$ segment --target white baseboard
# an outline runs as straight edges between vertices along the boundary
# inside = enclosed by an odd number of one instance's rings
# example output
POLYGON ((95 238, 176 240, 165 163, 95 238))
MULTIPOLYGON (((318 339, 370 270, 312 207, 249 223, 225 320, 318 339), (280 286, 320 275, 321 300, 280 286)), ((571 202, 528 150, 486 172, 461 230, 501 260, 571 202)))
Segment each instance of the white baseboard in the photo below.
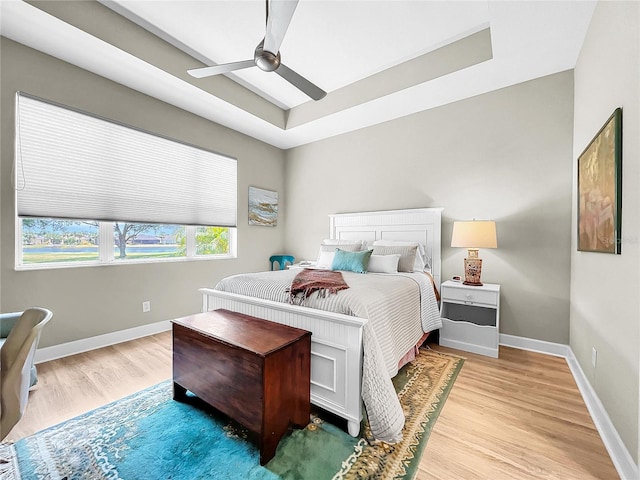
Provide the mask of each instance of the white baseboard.
POLYGON ((585 375, 569 345, 560 344, 504 334, 500 334, 500 345, 557 356, 565 358, 583 398, 598 431, 617 471, 622 480, 636 480, 640 478, 638 465, 634 461, 621 439, 599 398, 585 375))
POLYGON ((96 349, 128 341, 166 331, 171 329, 171 321, 164 321, 92 337, 49 347, 38 348, 35 355, 35 363, 37 364, 96 349))

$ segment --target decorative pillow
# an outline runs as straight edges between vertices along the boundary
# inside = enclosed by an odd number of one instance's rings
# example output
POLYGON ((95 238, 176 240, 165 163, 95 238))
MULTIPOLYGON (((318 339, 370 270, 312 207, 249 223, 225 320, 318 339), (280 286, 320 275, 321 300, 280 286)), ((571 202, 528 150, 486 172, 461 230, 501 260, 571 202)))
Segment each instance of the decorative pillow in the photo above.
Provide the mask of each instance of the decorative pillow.
POLYGON ((339 248, 345 251, 361 251, 361 241, 356 244, 347 244, 338 246, 334 245, 329 245, 321 244, 320 246, 318 255, 316 263, 318 268, 330 269, 332 264, 334 254, 337 248, 339 248))
POLYGON ((400 254, 400 259, 398 265, 398 272, 413 272, 417 249, 417 245, 409 246, 394 246, 374 245, 373 250, 373 254, 378 255, 385 255, 400 254))
POLYGON ((424 244, 416 242, 404 241, 380 240, 376 240, 373 245, 384 246, 412 246, 417 245, 417 250, 415 258, 414 267, 413 271, 419 271, 417 272, 428 271, 431 269, 431 261, 426 253, 426 249, 424 244))
POLYGON ((421 244, 419 245, 417 258, 416 256, 416 266, 418 263, 418 255, 421 257, 422 265, 422 269, 419 271, 427 271, 431 272, 431 259, 427 253, 426 254, 426 250, 425 245, 421 244))
POLYGON ((336 248, 339 248, 345 251, 359 251, 361 246, 360 242, 357 244, 331 245, 321 244, 320 247, 320 251, 335 251, 336 248))
POLYGON ((340 247, 348 245, 355 245, 359 246, 357 250, 362 250, 363 241, 361 240, 334 239, 325 239, 322 241, 322 245, 327 245, 340 246, 340 247))
POLYGON ((369 263, 368 268, 368 272, 375 273, 398 273, 398 264, 401 256, 400 254, 382 255, 373 255, 372 253, 369 263))
POLYGON ((339 249, 336 249, 331 269, 335 270, 352 271, 358 273, 367 273, 368 264, 373 251, 371 250, 351 252, 339 249))
POLYGON ((331 268, 335 254, 335 247, 333 251, 324 251, 320 250, 318 256, 316 263, 316 267, 320 269, 331 269, 331 268))

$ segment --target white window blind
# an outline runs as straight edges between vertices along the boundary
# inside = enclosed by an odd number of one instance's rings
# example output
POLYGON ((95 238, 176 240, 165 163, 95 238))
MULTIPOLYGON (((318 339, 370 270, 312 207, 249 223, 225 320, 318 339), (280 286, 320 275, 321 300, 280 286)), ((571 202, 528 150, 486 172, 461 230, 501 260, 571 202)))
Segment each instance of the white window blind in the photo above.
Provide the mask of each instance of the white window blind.
POLYGON ((237 160, 231 158, 56 105, 19 93, 16 98, 16 183, 18 216, 173 224, 235 227, 237 215, 237 160))

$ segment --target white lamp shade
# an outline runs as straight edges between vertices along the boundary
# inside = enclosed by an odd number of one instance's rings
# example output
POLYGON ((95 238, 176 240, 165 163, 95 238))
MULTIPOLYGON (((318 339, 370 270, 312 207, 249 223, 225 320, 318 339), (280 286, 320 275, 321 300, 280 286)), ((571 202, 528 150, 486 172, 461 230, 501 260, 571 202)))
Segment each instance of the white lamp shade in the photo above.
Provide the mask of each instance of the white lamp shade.
POLYGON ((466 221, 454 222, 451 244, 451 247, 458 247, 478 249, 481 248, 497 248, 496 226, 494 221, 480 221, 475 220, 471 221, 466 221))

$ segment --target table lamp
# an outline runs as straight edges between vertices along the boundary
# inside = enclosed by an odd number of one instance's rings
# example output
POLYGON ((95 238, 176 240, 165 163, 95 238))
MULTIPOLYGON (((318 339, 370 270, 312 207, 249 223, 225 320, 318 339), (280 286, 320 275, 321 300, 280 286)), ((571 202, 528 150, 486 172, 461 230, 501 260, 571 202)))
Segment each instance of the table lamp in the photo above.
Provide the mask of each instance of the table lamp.
POLYGON ((474 220, 472 221, 466 221, 454 222, 451 244, 451 247, 462 247, 468 249, 468 257, 464 259, 465 269, 465 285, 482 286, 480 279, 481 275, 482 261, 478 256, 478 252, 479 248, 497 248, 497 242, 495 221, 482 221, 474 220))

